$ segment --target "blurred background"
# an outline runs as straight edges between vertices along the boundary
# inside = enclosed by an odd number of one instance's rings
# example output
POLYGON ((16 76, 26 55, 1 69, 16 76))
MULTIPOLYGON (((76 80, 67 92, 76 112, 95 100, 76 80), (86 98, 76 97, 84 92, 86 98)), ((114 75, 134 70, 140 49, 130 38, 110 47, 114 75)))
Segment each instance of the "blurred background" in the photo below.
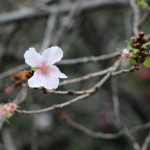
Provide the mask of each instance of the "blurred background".
MULTIPOLYGON (((27 110, 41 109, 52 105, 62 103, 75 97, 71 96, 65 96, 45 94, 38 90, 25 90, 20 87, 15 88, 11 92, 12 77, 8 74, 26 69, 24 63, 24 53, 30 47, 35 47, 38 53, 51 46, 56 45, 60 46, 64 52, 64 59, 69 59, 82 57, 97 56, 105 54, 109 54, 126 47, 126 40, 129 40, 134 35, 133 30, 133 10, 128 0, 35 0, 0 0, 0 90, 0 100, 2 104, 14 100, 19 99, 20 107, 27 110)), ((69 114, 70 118, 84 126, 94 131, 100 131, 106 133, 115 133, 121 129, 117 125, 113 108, 111 80, 109 80, 97 93, 87 99, 80 101, 60 110, 55 110, 41 114, 35 115, 25 115, 17 114, 11 118, 9 124, 4 123, 0 132, 0 149, 5 150, 95 150, 134 150, 132 144, 128 138, 124 136, 110 140, 99 138, 93 138, 79 131, 60 119, 60 111, 69 114)), ((149 122, 150 118, 150 69, 142 69, 133 73, 129 73, 120 75, 115 78, 118 91, 118 96, 120 104, 120 115, 123 122, 129 129, 142 124, 149 122)), ((116 58, 107 60, 73 65, 58 65, 60 68, 70 79, 78 77, 94 72, 102 70, 112 65, 116 58)), ((88 89, 98 82, 100 78, 98 77, 83 82, 61 86, 58 90, 79 90, 88 89)), ((148 129, 133 134, 135 140, 141 145, 144 141, 148 133, 148 129)), ((147 35, 150 31, 150 22, 148 19, 140 29, 147 35)), ((145 10, 140 10, 141 16, 145 14, 145 10)))

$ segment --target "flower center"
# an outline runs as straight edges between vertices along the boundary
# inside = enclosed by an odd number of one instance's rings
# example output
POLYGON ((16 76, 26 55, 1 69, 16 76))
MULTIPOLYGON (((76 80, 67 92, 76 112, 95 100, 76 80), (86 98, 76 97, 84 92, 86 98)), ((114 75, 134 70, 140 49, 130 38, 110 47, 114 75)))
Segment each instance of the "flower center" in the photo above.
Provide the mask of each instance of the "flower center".
POLYGON ((40 68, 41 72, 45 74, 47 74, 49 71, 49 66, 48 66, 44 64, 42 64, 42 66, 40 68))
POLYGON ((129 59, 130 59, 130 53, 126 53, 125 52, 124 57, 126 60, 129 59))

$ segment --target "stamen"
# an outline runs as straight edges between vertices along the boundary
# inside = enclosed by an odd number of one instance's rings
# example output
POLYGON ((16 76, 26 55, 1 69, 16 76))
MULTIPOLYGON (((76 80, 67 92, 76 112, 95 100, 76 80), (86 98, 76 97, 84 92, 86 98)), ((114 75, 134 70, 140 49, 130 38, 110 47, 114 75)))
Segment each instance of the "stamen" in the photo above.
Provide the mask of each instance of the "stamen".
POLYGON ((49 66, 48 66, 44 64, 43 63, 41 67, 40 68, 40 70, 43 72, 41 73, 47 74, 49 71, 49 66))

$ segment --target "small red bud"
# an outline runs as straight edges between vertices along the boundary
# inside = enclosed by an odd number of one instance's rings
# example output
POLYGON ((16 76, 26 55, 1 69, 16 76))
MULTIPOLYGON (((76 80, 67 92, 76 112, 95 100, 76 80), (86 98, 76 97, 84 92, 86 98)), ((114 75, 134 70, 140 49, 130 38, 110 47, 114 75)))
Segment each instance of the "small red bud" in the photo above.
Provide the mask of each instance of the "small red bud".
POLYGON ((65 121, 69 118, 68 117, 66 113, 62 112, 60 112, 59 117, 60 120, 65 121))
POLYGON ((140 38, 143 38, 144 36, 144 32, 140 32, 139 35, 140 38))

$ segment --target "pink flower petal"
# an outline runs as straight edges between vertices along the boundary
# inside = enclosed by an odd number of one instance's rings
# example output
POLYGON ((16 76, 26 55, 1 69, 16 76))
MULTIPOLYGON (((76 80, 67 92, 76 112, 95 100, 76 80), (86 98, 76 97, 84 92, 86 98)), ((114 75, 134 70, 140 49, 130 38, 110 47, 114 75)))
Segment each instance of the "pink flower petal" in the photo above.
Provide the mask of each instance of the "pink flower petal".
POLYGON ((28 80, 28 83, 29 87, 35 88, 39 88, 37 87, 43 86, 42 83, 42 74, 40 70, 39 69, 35 71, 33 76, 28 80))
POLYGON ((60 61, 63 56, 63 52, 62 49, 57 46, 52 46, 54 47, 49 48, 44 51, 43 51, 42 55, 43 61, 45 61, 49 64, 53 64, 59 61, 60 61))
POLYGON ((56 77, 48 76, 44 76, 42 79, 42 84, 45 88, 49 90, 54 89, 56 89, 58 87, 59 83, 59 79, 56 77))
POLYGON ((63 78, 68 78, 65 74, 60 71, 59 68, 53 65, 51 65, 49 71, 50 69, 50 75, 54 77, 63 78))
POLYGON ((42 58, 40 54, 36 52, 34 48, 28 48, 30 49, 26 51, 24 55, 25 61, 26 63, 32 67, 37 67, 41 64, 42 58))

